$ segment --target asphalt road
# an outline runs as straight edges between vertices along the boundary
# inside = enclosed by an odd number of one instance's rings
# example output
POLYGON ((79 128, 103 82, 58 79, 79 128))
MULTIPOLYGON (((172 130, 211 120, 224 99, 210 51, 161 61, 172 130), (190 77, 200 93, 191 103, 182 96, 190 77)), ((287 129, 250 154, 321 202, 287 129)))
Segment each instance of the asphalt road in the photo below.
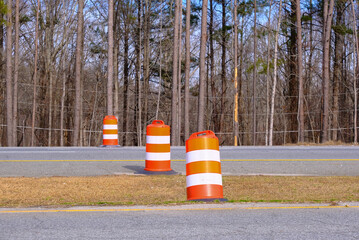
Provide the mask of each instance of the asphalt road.
MULTIPOLYGON (((54 148, 0 148, 0 177, 10 177, 23 176, 30 177, 53 176, 88 176, 122 174, 142 174, 144 167, 145 147, 137 147, 101 148, 100 147, 82 148, 70 147, 66 148, 52 147, 54 148)), ((359 176, 359 147, 351 146, 306 147, 299 146, 297 147, 221 147, 220 151, 222 163, 222 175, 265 175, 342 176, 359 176)), ((174 171, 180 174, 185 174, 185 147, 171 147, 171 166, 174 171)))
POLYGON ((359 239, 359 206, 342 207, 308 206, 289 206, 272 207, 267 205, 251 208, 251 205, 227 204, 223 205, 191 205, 172 207, 132 208, 128 209, 122 208, 102 208, 50 209, 35 209, 35 213, 30 209, 0 209, 0 239, 37 239, 162 239, 304 239, 354 239, 359 239))

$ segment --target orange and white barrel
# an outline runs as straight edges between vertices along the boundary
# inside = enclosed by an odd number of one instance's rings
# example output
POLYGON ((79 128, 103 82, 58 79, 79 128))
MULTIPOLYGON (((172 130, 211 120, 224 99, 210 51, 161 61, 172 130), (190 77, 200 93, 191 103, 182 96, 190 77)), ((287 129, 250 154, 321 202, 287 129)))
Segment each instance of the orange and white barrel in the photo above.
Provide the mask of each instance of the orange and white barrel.
POLYGON ((103 145, 106 146, 117 146, 118 144, 118 122, 116 117, 109 115, 111 116, 106 116, 103 121, 103 145))
POLYGON ((221 169, 219 146, 218 139, 212 131, 206 130, 208 131, 199 132, 192 134, 186 142, 186 172, 187 194, 187 200, 223 200, 223 193, 221 169))
POLYGON ((145 169, 143 170, 150 171, 154 171, 158 172, 163 171, 171 171, 170 160, 170 127, 164 124, 163 120, 154 120, 151 124, 147 126, 146 130, 146 148, 145 169))

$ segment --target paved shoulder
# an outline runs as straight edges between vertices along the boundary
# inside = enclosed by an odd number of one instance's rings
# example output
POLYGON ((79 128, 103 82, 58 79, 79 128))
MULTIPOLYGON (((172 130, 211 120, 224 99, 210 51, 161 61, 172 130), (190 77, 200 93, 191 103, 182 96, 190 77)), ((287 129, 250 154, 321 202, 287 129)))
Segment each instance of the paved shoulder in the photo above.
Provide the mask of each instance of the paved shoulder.
POLYGON ((359 203, 348 203, 342 206, 335 207, 320 205, 260 205, 254 204, 190 205, 171 207, 162 207, 100 208, 43 209, 0 209, 0 230, 4 239, 117 239, 195 239, 338 239, 359 239, 359 234, 357 217, 359 213, 359 203))

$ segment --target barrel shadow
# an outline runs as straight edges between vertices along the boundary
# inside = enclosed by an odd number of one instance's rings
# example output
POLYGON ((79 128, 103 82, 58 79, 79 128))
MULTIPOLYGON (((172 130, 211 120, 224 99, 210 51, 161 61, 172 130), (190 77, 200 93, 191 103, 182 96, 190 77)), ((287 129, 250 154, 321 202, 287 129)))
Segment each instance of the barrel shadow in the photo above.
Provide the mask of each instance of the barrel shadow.
POLYGON ((144 170, 144 167, 132 165, 126 165, 128 166, 123 166, 123 167, 132 171, 134 171, 134 174, 149 175, 179 175, 181 174, 177 172, 172 170, 170 171, 165 171, 161 172, 157 171, 148 171, 144 170))

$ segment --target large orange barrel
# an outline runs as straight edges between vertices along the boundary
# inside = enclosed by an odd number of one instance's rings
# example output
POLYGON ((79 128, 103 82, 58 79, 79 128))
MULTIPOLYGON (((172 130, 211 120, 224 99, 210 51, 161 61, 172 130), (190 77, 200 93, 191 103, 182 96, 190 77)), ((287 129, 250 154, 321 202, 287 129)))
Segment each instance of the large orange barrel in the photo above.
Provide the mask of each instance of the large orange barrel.
POLYGON ((116 117, 109 115, 111 116, 106 116, 103 121, 103 145, 106 146, 117 146, 118 144, 118 122, 116 117))
POLYGON ((146 154, 145 169, 143 170, 150 171, 154 171, 158 172, 163 171, 171 171, 170 162, 170 127, 164 124, 163 120, 154 120, 151 124, 147 126, 146 141, 146 154))
POLYGON ((219 146, 218 139, 212 131, 206 130, 208 131, 199 132, 192 134, 186 142, 186 171, 187 193, 187 200, 223 200, 223 193, 221 169, 219 146))

